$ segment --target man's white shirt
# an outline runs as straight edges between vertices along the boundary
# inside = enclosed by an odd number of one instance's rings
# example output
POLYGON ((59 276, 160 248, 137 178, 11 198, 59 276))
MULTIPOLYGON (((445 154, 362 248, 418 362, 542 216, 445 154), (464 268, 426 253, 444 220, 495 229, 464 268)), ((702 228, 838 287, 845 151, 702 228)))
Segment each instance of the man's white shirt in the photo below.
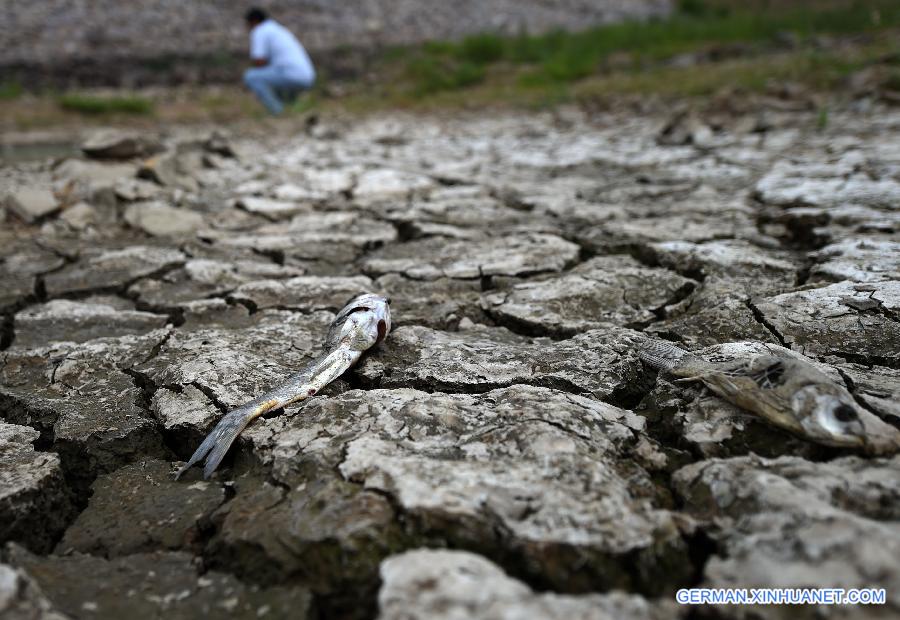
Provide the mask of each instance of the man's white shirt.
POLYGON ((253 60, 267 60, 270 66, 276 67, 282 70, 287 74, 310 82, 315 79, 315 70, 305 49, 295 36, 286 28, 272 19, 268 19, 254 27, 250 34, 250 55, 253 60))

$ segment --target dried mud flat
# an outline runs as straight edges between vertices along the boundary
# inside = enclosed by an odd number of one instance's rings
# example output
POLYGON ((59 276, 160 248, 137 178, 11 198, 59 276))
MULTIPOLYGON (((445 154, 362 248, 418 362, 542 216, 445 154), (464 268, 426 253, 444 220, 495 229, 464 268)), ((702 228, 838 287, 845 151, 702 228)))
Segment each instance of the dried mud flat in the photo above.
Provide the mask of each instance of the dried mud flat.
POLYGON ((549 113, 444 119, 400 116, 345 124, 324 122, 296 135, 256 139, 176 133, 177 141, 100 135, 87 145, 94 159, 0 168, 8 208, 0 245, 0 611, 4 618, 310 617, 395 618, 674 618, 688 615, 672 597, 679 587, 885 587, 887 606, 854 608, 724 607, 691 612, 718 618, 888 618, 900 613, 900 459, 819 447, 778 430, 693 385, 669 382, 641 363, 630 344, 636 330, 679 342, 692 350, 740 340, 787 347, 816 361, 888 426, 900 422, 900 112, 887 108, 834 110, 824 130, 805 106, 761 101, 742 112, 699 115, 549 113), (390 295, 396 326, 388 339, 318 398, 249 427, 216 477, 204 482, 196 470, 176 482, 172 475, 222 413, 283 379, 314 355, 337 308, 362 290, 390 295))

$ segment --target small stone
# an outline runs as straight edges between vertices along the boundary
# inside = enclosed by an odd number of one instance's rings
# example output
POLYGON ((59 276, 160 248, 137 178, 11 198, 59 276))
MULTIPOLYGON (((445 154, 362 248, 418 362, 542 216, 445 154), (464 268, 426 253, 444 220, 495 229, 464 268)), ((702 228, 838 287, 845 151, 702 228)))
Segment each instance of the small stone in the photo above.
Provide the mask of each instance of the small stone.
POLYGON ((7 207, 12 213, 28 223, 33 223, 40 219, 53 213, 58 210, 60 206, 54 194, 49 189, 23 188, 8 194, 6 200, 7 207))
POLYGON ((463 551, 432 549, 418 549, 388 558, 381 565, 380 573, 382 584, 379 594, 379 620, 414 620, 479 618, 487 620, 538 618, 549 620, 570 620, 574 618, 589 620, 653 620, 676 619, 685 615, 687 610, 672 601, 651 602, 640 596, 616 592, 605 594, 568 595, 549 592, 537 593, 523 583, 506 575, 500 568, 481 556, 463 551))
POLYGON ((192 385, 185 385, 182 390, 177 392, 167 388, 159 388, 153 396, 150 408, 161 423, 170 444, 177 447, 181 454, 187 456, 191 454, 222 414, 203 392, 192 385))
POLYGON ((246 585, 230 574, 210 570, 200 577, 197 565, 190 554, 182 552, 139 553, 123 557, 109 559, 76 553, 65 556, 38 557, 13 544, 7 550, 7 562, 38 585, 57 610, 73 618, 86 618, 84 603, 95 606, 98 617, 148 619, 163 616, 175 618, 193 618, 210 617, 223 600, 228 600, 232 609, 231 617, 249 620, 256 617, 256 611, 263 603, 271 606, 274 617, 303 619, 311 617, 311 595, 305 588, 296 586, 278 586, 262 587, 246 585), (205 580, 206 587, 199 586, 200 578, 205 580))
POLYGON ((900 348, 900 324, 895 317, 900 308, 900 281, 892 280, 872 283, 876 290, 864 292, 856 291, 854 283, 846 281, 823 287, 784 294, 760 300, 756 305, 759 311, 788 344, 808 353, 825 355, 835 354, 875 363, 895 359, 900 348))
POLYGON ((900 242, 877 238, 856 237, 847 239, 831 244, 812 254, 812 258, 816 261, 810 272, 810 279, 815 280, 836 281, 851 280, 857 282, 871 282, 889 280, 900 280, 900 242))
POLYGON ((185 176, 182 172, 177 151, 167 151, 143 161, 138 171, 139 177, 151 180, 165 187, 193 190, 197 188, 195 179, 185 176))
POLYGON ((388 339, 364 358, 356 372, 365 380, 386 387, 423 388, 452 391, 483 391, 514 384, 565 386, 603 398, 640 390, 643 368, 628 340, 636 333, 619 327, 587 331, 567 340, 555 342, 544 339, 531 339, 516 335, 503 328, 476 327, 462 332, 442 332, 418 326, 407 326, 393 331, 388 339))
POLYGON ((900 537, 893 522, 898 518, 897 487, 899 459, 863 459, 851 456, 820 463, 789 456, 766 460, 753 455, 739 458, 706 460, 684 467, 673 474, 674 487, 687 512, 702 520, 707 533, 717 539, 717 552, 706 563, 701 587, 738 588, 886 588, 889 614, 900 608, 900 572, 894 559, 900 551, 900 537))
POLYGON ((0 617, 10 620, 68 620, 66 616, 56 611, 35 581, 28 576, 25 572, 5 564, 0 564, 0 617))
POLYGON ((353 191, 354 199, 358 201, 369 201, 400 198, 409 196, 414 192, 424 192, 436 186, 433 180, 426 176, 389 169, 376 169, 363 172, 358 178, 353 191))
POLYGON ((241 285, 230 295, 233 299, 242 303, 252 304, 253 308, 257 310, 276 308, 306 311, 325 310, 338 311, 352 298, 364 293, 375 292, 375 287, 372 281, 365 276, 347 277, 330 277, 302 276, 283 280, 262 280, 241 285))
POLYGON ((363 270, 371 275, 382 275, 390 273, 398 273, 412 279, 433 280, 443 277, 467 279, 475 279, 487 276, 521 276, 547 272, 557 272, 574 263, 580 254, 578 246, 554 235, 536 234, 519 234, 493 239, 470 241, 461 241, 433 238, 392 245, 366 256, 362 263, 363 270))
POLYGON ((197 231, 205 223, 202 214, 183 208, 175 208, 159 202, 142 202, 129 205, 124 214, 124 219, 130 225, 143 231, 152 236, 180 236, 189 235, 197 231))
POLYGON ((44 280, 46 292, 50 297, 66 293, 115 288, 160 271, 172 268, 184 263, 186 258, 183 253, 175 249, 135 245, 122 249, 87 249, 78 262, 47 275, 44 280))
MULTIPOLYGON (((53 541, 65 528, 75 509, 63 475, 59 456, 55 453, 35 451, 32 444, 40 436, 37 431, 29 427, 0 422, 0 544, 12 540, 17 541, 38 552, 47 552, 53 541)), ((0 599, 0 613, 4 606, 0 599)))
POLYGON ((485 295, 483 308, 499 322, 511 324, 529 333, 570 336, 583 331, 611 324, 627 327, 639 327, 648 325, 668 306, 678 302, 693 290, 695 282, 669 271, 644 267, 630 257, 622 256, 598 257, 582 264, 561 276, 514 285, 509 290, 485 295))
POLYGON ((81 148, 85 155, 97 159, 129 159, 139 157, 145 157, 155 152, 162 150, 162 146, 158 142, 141 135, 115 130, 101 130, 93 133, 82 143, 81 148))
POLYGON ((77 551, 111 558, 161 549, 177 549, 199 547, 202 527, 206 526, 212 513, 225 499, 225 492, 221 485, 210 482, 200 482, 190 485, 174 480, 172 464, 157 460, 141 460, 98 478, 92 486, 92 495, 88 506, 68 529, 57 547, 59 552, 77 551))
POLYGON ((96 209, 92 206, 84 202, 80 202, 63 210, 60 219, 67 223, 74 230, 81 231, 96 224, 98 219, 98 215, 96 209))
POLYGON ((128 202, 132 202, 142 200, 151 200, 160 196, 164 190, 154 183, 136 178, 120 179, 115 183, 114 190, 117 197, 122 200, 128 202))
POLYGON ((131 334, 141 334, 164 326, 169 321, 166 316, 131 310, 120 310, 105 304, 58 299, 39 305, 30 307, 16 314, 17 337, 15 343, 16 347, 27 348, 58 341, 83 342, 96 338, 121 336, 131 334))
POLYGON ((251 213, 258 214, 273 220, 282 219, 288 219, 293 216, 300 213, 307 213, 311 211, 310 205, 302 203, 284 200, 274 200, 265 198, 247 197, 243 197, 237 201, 237 206, 251 213))

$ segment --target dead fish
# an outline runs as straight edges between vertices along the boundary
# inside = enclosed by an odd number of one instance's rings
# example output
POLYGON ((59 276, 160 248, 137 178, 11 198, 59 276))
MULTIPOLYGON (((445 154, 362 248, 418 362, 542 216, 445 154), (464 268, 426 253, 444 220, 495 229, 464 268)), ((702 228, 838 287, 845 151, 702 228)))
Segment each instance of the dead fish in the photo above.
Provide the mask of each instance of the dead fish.
POLYGON ((647 339, 638 343, 639 357, 648 364, 673 376, 682 381, 699 381, 720 397, 741 408, 759 415, 772 424, 803 438, 825 445, 840 447, 864 447, 868 438, 857 405, 849 392, 811 364, 774 348, 763 354, 754 354, 722 362, 707 361, 668 342, 647 339))
POLYGON ((313 396, 355 364, 365 351, 384 340, 391 328, 391 318, 388 298, 373 294, 363 294, 352 299, 338 314, 330 326, 322 353, 302 370, 280 385, 225 415, 193 454, 188 463, 176 474, 176 478, 205 457, 204 478, 209 478, 221 461, 236 438, 250 422, 267 412, 298 402, 313 396))

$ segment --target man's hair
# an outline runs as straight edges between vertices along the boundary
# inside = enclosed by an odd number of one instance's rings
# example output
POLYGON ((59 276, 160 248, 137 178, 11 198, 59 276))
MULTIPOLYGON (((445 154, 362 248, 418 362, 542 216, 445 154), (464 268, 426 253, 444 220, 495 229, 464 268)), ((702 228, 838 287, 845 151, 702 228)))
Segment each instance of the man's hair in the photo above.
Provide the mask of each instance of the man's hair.
POLYGON ((248 10, 245 14, 245 20, 249 23, 253 23, 262 22, 269 18, 267 14, 264 10, 255 7, 248 10))

